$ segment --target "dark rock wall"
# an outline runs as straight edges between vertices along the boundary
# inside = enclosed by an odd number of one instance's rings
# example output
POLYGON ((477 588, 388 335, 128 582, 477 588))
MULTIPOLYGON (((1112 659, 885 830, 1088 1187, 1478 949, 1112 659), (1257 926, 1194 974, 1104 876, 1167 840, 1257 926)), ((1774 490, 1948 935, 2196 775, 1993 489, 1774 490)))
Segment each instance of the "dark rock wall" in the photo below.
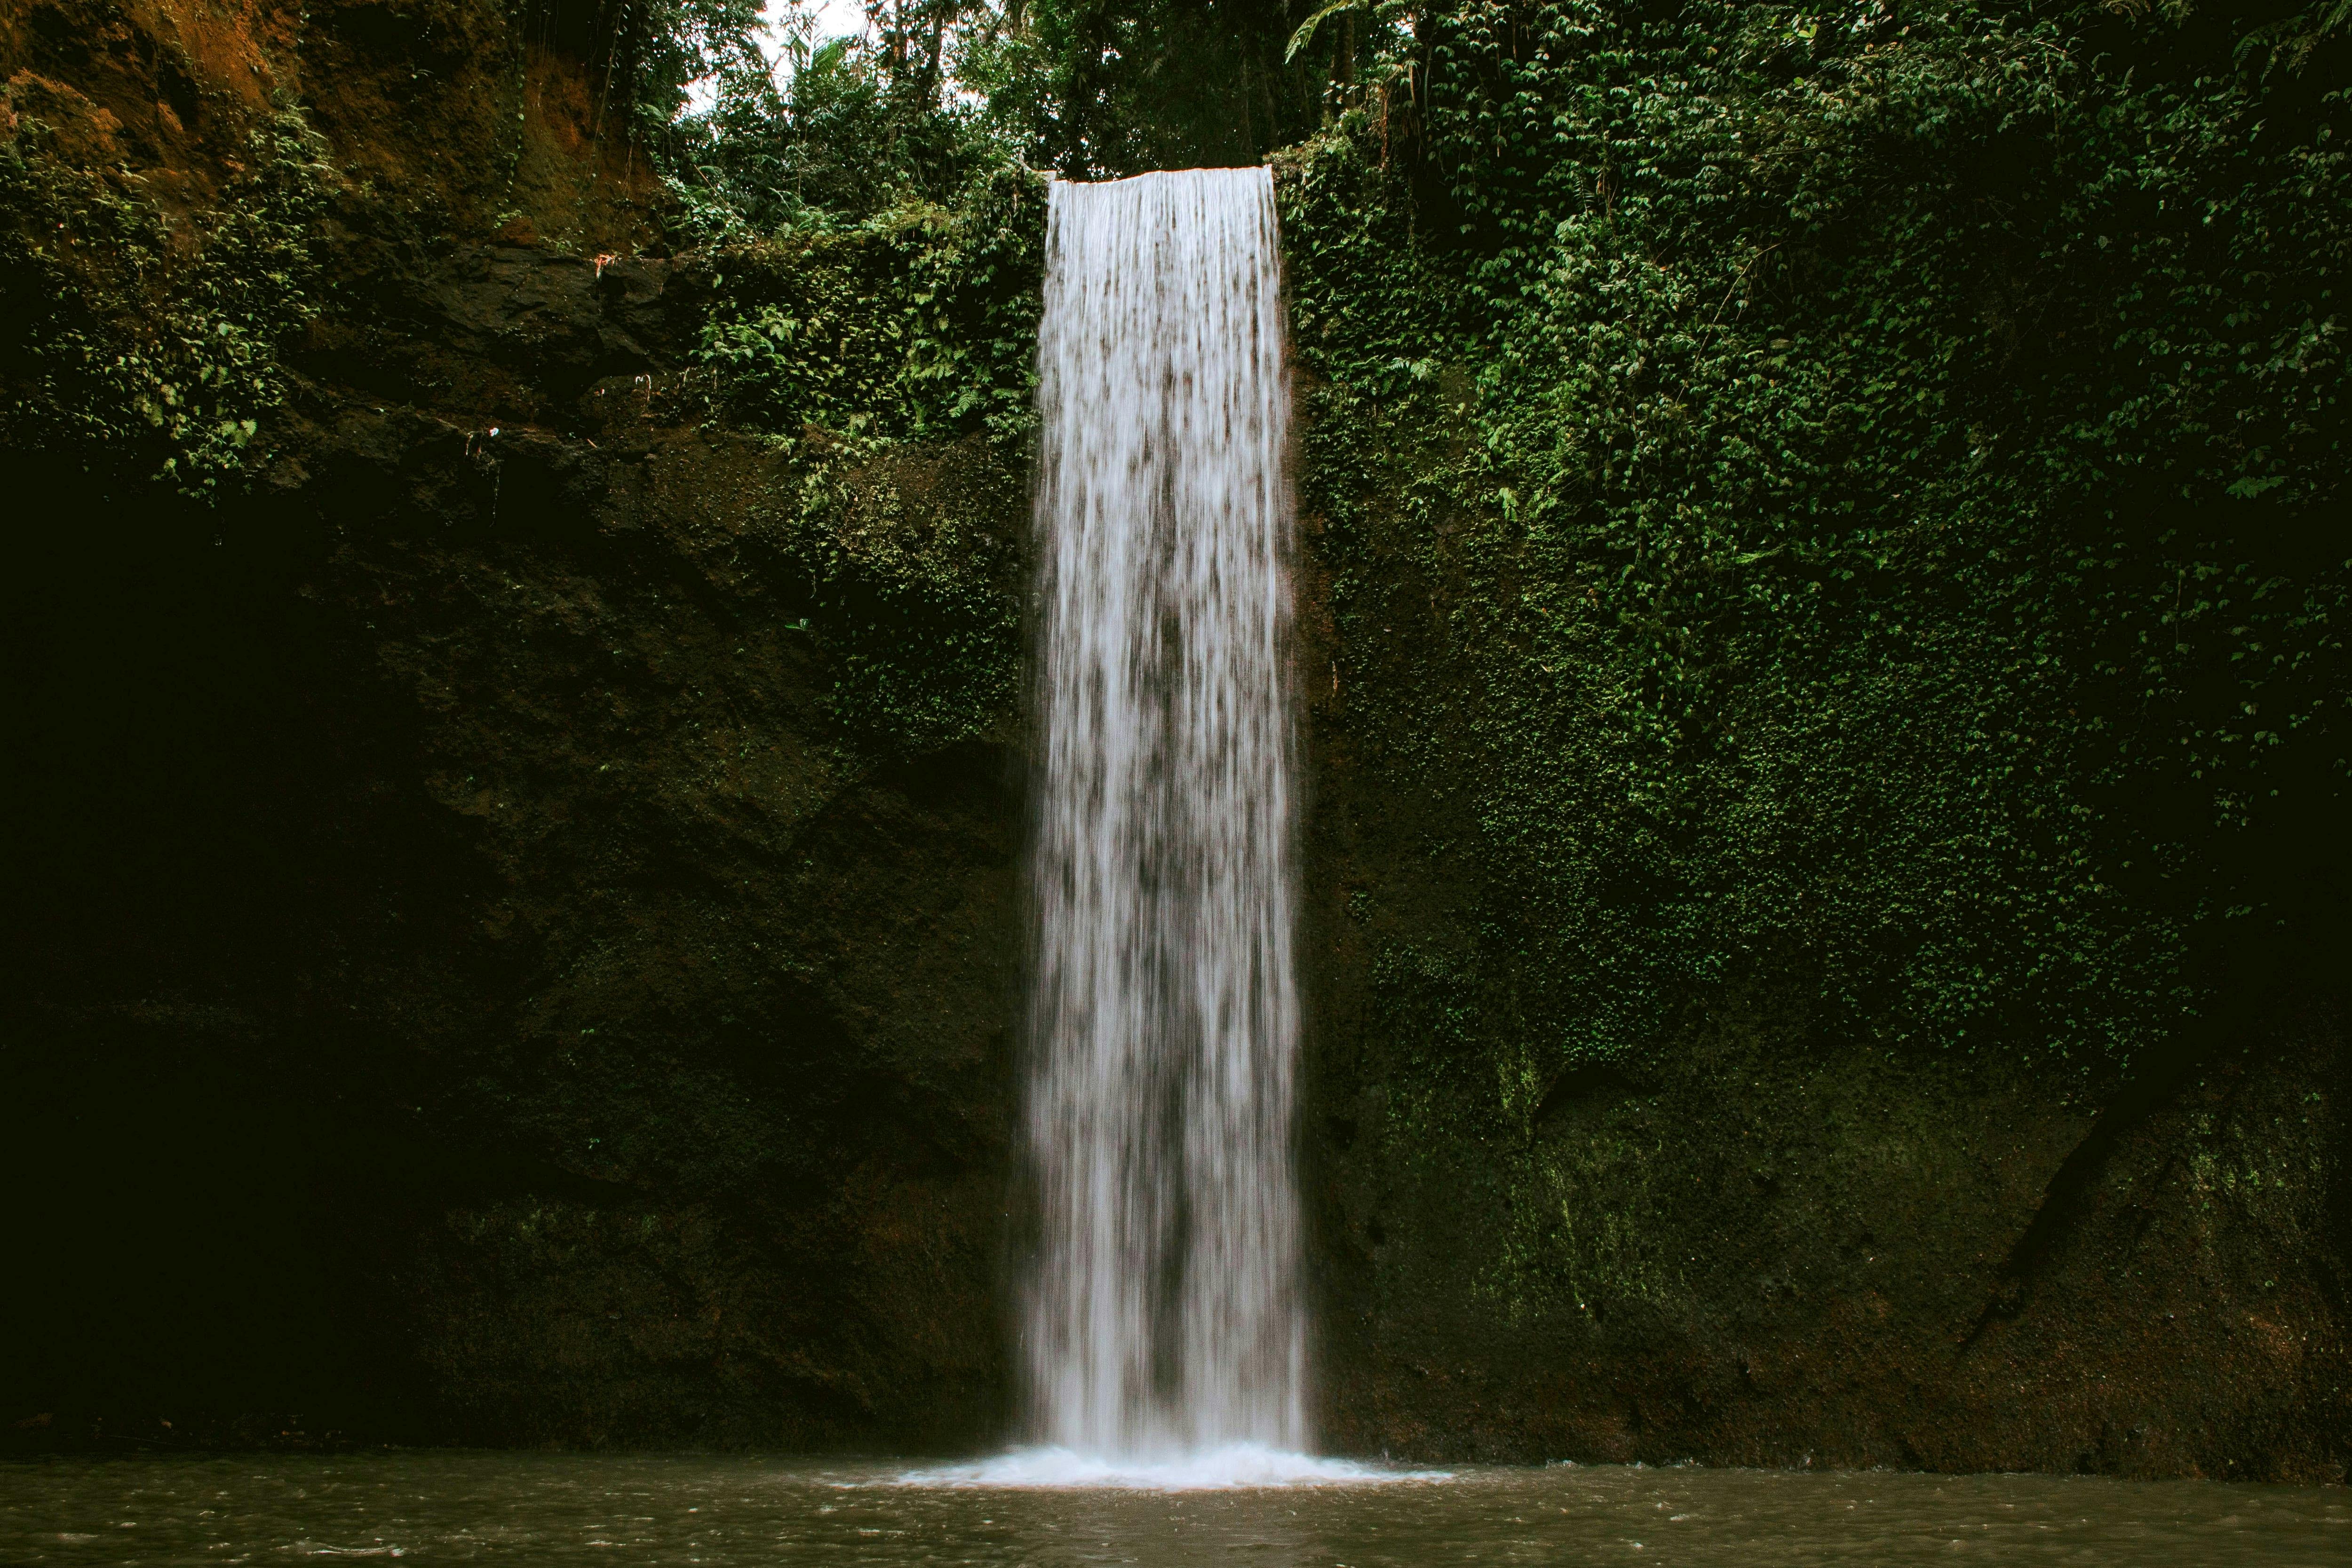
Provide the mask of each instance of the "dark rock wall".
MULTIPOLYGON (((364 329, 374 362, 428 357, 456 382, 520 374, 551 407, 501 413, 370 400, 393 392, 316 382, 262 503, 215 517, 136 508, 47 542, 11 591, 11 635, 30 681, 13 688, 17 817, 36 828, 13 879, 13 1148, 58 1211, 31 1263, 49 1334, 79 1340, 95 1303, 176 1340, 171 1376, 210 1361, 215 1336, 172 1326, 193 1294, 215 1315, 285 1312, 324 1348, 361 1335, 364 1391, 331 1368, 277 1402, 313 1420, 492 1440, 948 1441, 992 1427, 1001 1370, 992 1285, 1003 1204, 1016 819, 1006 757, 976 746, 892 768, 854 761, 831 743, 822 661, 799 630, 808 589, 761 544, 759 497, 789 476, 752 445, 644 422, 645 379, 668 376, 658 344, 662 263, 608 267, 524 251, 459 247, 364 329), (194 1207, 245 1244, 172 1235, 177 1274, 106 1231, 152 1186, 169 1211, 194 1207), (290 1307, 271 1270, 324 1271, 290 1307), (132 1173, 86 1187, 68 1174, 89 1161, 132 1173)), ((9 1397, 41 1408, 75 1400, 35 1359, 9 1397)), ((58 515, 103 504, 55 481, 58 515)), ((352 351, 331 324, 318 358, 352 351)))
MULTIPOLYGON (((770 522, 800 475, 764 444, 705 430, 687 352, 700 319, 693 268, 633 252, 627 204, 584 204, 562 179, 498 181, 513 145, 391 108, 406 72, 466 99, 507 26, 496 9, 343 6, 313 19, 299 57, 346 183, 331 221, 328 304, 288 359, 298 383, 251 495, 211 508, 18 453, 7 463, 17 567, 6 579, 9 848, 2 1155, 18 1204, 0 1410, 35 1440, 383 1437, 494 1442, 961 1446, 1002 1426, 1003 1345, 994 1285, 1006 1193, 1017 807, 1010 753, 988 742, 891 764, 844 746, 824 704, 834 676, 805 629, 813 586, 781 553, 770 522)), ((532 49, 521 151, 562 146, 585 77, 532 49)), ((177 59, 170 7, 112 20, 152 56, 177 59)))

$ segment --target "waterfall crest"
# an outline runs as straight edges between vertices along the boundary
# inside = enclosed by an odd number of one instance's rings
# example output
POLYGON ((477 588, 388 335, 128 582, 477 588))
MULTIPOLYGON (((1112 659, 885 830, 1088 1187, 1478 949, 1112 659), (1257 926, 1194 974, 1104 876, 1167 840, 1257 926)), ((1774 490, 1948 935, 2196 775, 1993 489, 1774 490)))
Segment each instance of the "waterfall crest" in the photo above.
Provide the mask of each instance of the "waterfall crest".
POLYGON ((1024 1291, 1024 1348, 1034 1437, 1084 1453, 1147 1456, 1249 1443, 1293 1451, 1307 1444, 1298 1198, 1290 1143, 1299 1009, 1294 968, 1296 743, 1288 645, 1294 517, 1285 464, 1288 406, 1273 183, 1263 168, 1193 171, 1053 187, 1041 346, 1040 595, 1035 698, 1042 749, 1031 870, 1034 915, 1027 1140, 1041 1205, 1039 1242, 1024 1291))

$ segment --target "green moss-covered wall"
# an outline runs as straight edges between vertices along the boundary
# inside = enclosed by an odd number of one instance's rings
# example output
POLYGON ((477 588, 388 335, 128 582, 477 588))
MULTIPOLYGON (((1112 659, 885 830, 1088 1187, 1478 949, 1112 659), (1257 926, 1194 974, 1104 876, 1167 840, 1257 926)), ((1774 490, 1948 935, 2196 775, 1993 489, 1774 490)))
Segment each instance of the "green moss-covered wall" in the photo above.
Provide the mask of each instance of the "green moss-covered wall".
POLYGON ((2342 99, 2333 78, 2219 65, 2214 30, 2173 16, 1925 7, 1836 21, 1761 7, 1477 4, 1428 16, 1385 88, 1278 164, 1301 390, 1307 716, 1316 770, 1308 843, 1316 1190, 1327 1244, 1328 1420, 1351 1446, 1440 1455, 2335 1476, 2344 1463, 2347 1142, 2339 953, 2346 911, 2341 361, 2333 347, 2342 99))

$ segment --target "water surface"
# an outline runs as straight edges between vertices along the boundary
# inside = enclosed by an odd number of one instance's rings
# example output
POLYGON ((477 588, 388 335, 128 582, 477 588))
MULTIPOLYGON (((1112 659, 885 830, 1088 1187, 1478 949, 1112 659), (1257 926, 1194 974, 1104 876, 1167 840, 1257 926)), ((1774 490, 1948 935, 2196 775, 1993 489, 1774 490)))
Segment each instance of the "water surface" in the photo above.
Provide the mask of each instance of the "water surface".
POLYGON ((614 1457, 432 1451, 334 1457, 70 1458, 0 1464, 0 1564, 268 1563, 349 1556, 541 1564, 738 1564, 1215 1565, 1219 1568, 1419 1568, 1425 1564, 1702 1564, 1723 1568, 1927 1563, 2312 1565, 2352 1563, 2352 1494, 2343 1490, 2074 1479, 1598 1468, 1474 1469, 1437 1480, 1177 1491, 902 1486, 906 1466, 702 1456, 614 1457))

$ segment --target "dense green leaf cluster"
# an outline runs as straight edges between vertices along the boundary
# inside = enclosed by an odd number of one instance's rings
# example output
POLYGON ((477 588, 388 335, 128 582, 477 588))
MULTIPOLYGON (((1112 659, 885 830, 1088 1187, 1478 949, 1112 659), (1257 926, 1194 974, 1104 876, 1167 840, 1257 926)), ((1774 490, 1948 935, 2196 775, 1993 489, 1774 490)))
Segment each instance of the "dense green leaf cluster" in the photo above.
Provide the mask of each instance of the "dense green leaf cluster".
POLYGON ((787 551, 819 584, 813 626, 835 663, 835 709, 852 731, 891 750, 923 750, 1002 728, 1016 697, 1022 548, 1045 207, 1045 183, 1007 162, 979 174, 950 205, 906 203, 857 223, 802 228, 719 252, 714 303, 702 329, 699 355, 719 375, 720 410, 731 423, 787 442, 801 459, 802 487, 776 520, 787 551))
POLYGON ((1403 0, 869 0, 862 37, 822 38, 806 6, 777 6, 764 44, 741 15, 741 0, 668 0, 654 21, 664 46, 647 50, 662 151, 689 233, 738 239, 779 226, 863 218, 903 200, 946 201, 983 164, 1010 160, 1077 178, 1112 178, 1148 170, 1252 163, 1310 133, 1337 108, 1361 99, 1360 70, 1394 66, 1403 0), (714 95, 706 110, 677 119, 678 70, 695 69, 714 95))
POLYGON ((1353 11, 1291 52, 1286 43, 1316 8, 1303 0, 1030 0, 990 12, 969 31, 959 58, 960 76, 985 103, 986 127, 1028 161, 1078 179, 1113 177, 1157 169, 1250 164, 1311 132, 1319 121, 1327 80, 1352 77, 1355 58, 1371 51, 1371 29, 1357 29, 1353 11))
POLYGON ((325 174, 316 137, 291 108, 272 116, 249 135, 245 167, 224 189, 219 202, 173 225, 164 208, 118 171, 80 169, 58 156, 46 126, 26 114, 0 153, 0 445, 20 452, 47 452, 170 482, 189 496, 209 497, 246 467, 260 422, 283 401, 288 385, 278 350, 315 315, 320 281, 315 244, 325 174))
POLYGON ((1433 850, 1465 859, 1482 891, 1475 933, 1443 962, 1401 953, 1382 971, 1393 1019, 1471 1018, 1515 1116, 1567 1062, 1638 1056, 1730 982, 1766 974, 1812 988, 1824 1028, 1866 1040, 2062 1058, 2093 1078, 2128 1069, 2294 953, 2320 954, 2344 936, 2347 565, 2343 279, 2352 275, 2347 99, 2323 47, 2299 74, 2168 16, 1956 4, 1764 5, 1462 0, 1423 16, 1401 89, 1295 158, 1282 183, 1300 351, 1316 376, 1303 494, 1323 527, 1350 710, 1383 737, 1382 763, 1462 803, 1472 835, 1433 850))
POLYGON ((816 42, 797 35, 785 40, 784 58, 775 64, 750 39, 718 70, 712 107, 673 128, 668 183, 686 234, 702 242, 741 243, 789 227, 819 229, 859 222, 902 204, 934 205, 952 201, 981 171, 1007 160, 975 127, 971 114, 940 103, 936 82, 888 70, 887 59, 857 39, 844 37, 816 42))

